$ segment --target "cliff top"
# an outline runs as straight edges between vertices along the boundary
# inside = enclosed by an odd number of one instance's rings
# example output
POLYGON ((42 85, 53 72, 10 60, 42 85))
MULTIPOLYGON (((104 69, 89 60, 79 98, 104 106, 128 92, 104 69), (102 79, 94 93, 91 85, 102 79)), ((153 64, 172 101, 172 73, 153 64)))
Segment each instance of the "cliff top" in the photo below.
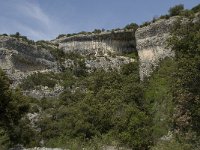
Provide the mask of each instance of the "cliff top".
POLYGON ((129 29, 127 30, 123 29, 119 29, 121 30, 106 31, 102 31, 98 33, 90 32, 82 32, 75 34, 70 35, 66 34, 68 35, 63 35, 60 37, 58 37, 58 38, 51 41, 53 43, 60 43, 69 41, 78 40, 76 41, 85 40, 94 40, 109 39, 113 39, 113 38, 117 40, 125 38, 130 38, 130 37, 126 35, 130 35, 134 34, 135 29, 129 29), (118 36, 119 34, 120 36, 120 37, 118 36))

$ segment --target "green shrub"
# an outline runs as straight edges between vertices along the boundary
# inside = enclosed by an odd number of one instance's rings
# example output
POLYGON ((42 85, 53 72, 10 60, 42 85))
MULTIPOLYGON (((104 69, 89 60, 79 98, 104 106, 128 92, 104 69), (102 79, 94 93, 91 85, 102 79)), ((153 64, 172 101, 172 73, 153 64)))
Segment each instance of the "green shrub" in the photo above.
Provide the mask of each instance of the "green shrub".
POLYGON ((159 143, 150 150, 173 150, 171 149, 176 150, 191 150, 192 148, 193 147, 189 144, 180 142, 175 139, 172 139, 168 141, 163 141, 157 142, 159 143))
POLYGON ((7 150, 9 148, 10 142, 9 137, 5 130, 1 128, 0 129, 0 149, 3 150, 7 150))
POLYGON ((198 4, 198 5, 192 8, 191 10, 195 13, 200 12, 200 4, 198 4))
POLYGON ((21 142, 23 138, 22 137, 20 132, 17 132, 22 129, 19 125, 22 119, 29 109, 29 100, 27 97, 23 96, 21 92, 17 89, 18 90, 10 90, 9 87, 10 86, 9 81, 5 74, 4 74, 2 70, 0 70, 0 111, 0 119, 1 117, 0 126, 0 140, 2 148, 9 146, 13 146, 13 145, 21 142))
POLYGON ((140 26, 140 27, 144 27, 150 25, 151 23, 152 22, 147 22, 149 21, 145 22, 141 25, 140 26))
POLYGON ((99 29, 95 29, 93 32, 93 33, 98 34, 100 34, 102 31, 99 29))
POLYGON ((49 87, 50 88, 54 88, 54 87, 58 82, 56 78, 56 74, 52 73, 41 73, 37 72, 39 73, 35 73, 29 76, 25 79, 24 79, 20 85, 21 88, 25 90, 31 89, 35 88, 35 87, 40 85, 49 87))
POLYGON ((178 5, 175 6, 170 8, 169 10, 169 14, 170 16, 174 16, 181 15, 181 14, 184 10, 184 5, 182 4, 178 5))
POLYGON ((177 67, 174 73, 174 89, 173 87, 174 102, 176 106, 174 117, 174 127, 179 130, 179 134, 183 135, 183 136, 196 134, 196 136, 186 137, 187 141, 195 141, 195 137, 199 139, 200 133, 200 127, 199 123, 200 117, 199 111, 200 107, 199 102, 200 104, 200 98, 199 100, 200 92, 199 86, 200 80, 200 70, 199 66, 200 62, 200 46, 199 48, 200 42, 200 21, 194 22, 190 21, 184 24, 182 24, 180 20, 174 26, 174 28, 171 33, 172 37, 170 39, 170 43, 172 48, 176 53, 176 57, 177 67), (189 122, 188 124, 185 122, 189 122))
POLYGON ((155 141, 168 133, 168 131, 172 129, 173 123, 172 117, 173 115, 173 110, 175 106, 173 102, 173 74, 175 70, 176 72, 176 62, 172 59, 168 58, 161 63, 159 67, 153 74, 147 82, 146 84, 145 93, 146 104, 149 109, 152 116, 153 122, 153 127, 152 125, 153 131, 153 138, 155 141))
POLYGON ((137 30, 138 26, 136 23, 132 23, 127 25, 123 28, 126 30, 126 29, 129 30, 131 29, 135 31, 137 30))
POLYGON ((65 34, 62 34, 58 35, 59 36, 55 38, 57 39, 67 36, 65 34))

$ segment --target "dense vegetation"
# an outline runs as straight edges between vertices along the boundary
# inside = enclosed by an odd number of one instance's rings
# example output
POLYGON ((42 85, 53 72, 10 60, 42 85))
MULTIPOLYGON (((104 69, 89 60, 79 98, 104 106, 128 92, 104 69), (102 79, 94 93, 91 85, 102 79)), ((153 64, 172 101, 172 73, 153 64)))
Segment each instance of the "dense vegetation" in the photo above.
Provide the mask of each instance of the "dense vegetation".
MULTIPOLYGON (((41 119, 35 123, 40 130, 36 138, 39 145, 39 141, 43 140, 44 146, 51 147, 66 147, 71 148, 74 146, 74 142, 80 147, 84 146, 93 140, 98 140, 98 145, 93 144, 92 146, 101 146, 107 144, 121 145, 129 147, 134 147, 138 149, 148 148, 148 146, 152 143, 151 136, 151 118, 145 104, 143 94, 143 87, 140 81, 139 77, 138 64, 136 63, 131 63, 122 67, 120 72, 113 70, 109 72, 105 72, 104 70, 96 70, 95 72, 85 75, 84 66, 80 66, 81 72, 77 73, 74 69, 69 69, 59 74, 40 74, 42 73, 35 74, 27 78, 20 87, 33 87, 38 85, 38 84, 51 87, 55 82, 51 78, 62 80, 65 90, 58 99, 53 99, 49 100, 45 98, 40 101, 36 101, 31 104, 31 112, 39 112, 41 119)), ((33 143, 27 143, 30 147, 33 143)))
POLYGON ((194 142, 200 142, 196 140, 198 140, 200 135, 199 128, 200 130, 200 123, 199 125, 200 117, 199 111, 200 109, 200 90, 199 86, 200 80, 200 67, 199 69, 200 63, 200 19, 199 15, 194 22, 192 17, 186 24, 179 21, 175 24, 174 30, 172 32, 173 37, 170 40, 171 44, 176 52, 177 70, 175 74, 176 79, 174 85, 174 96, 176 107, 176 112, 174 116, 175 129, 181 134, 185 136, 185 140, 188 140, 194 144, 194 142))
POLYGON ((26 119, 22 117, 28 112, 29 107, 29 103, 28 105, 30 99, 22 95, 22 94, 19 90, 11 91, 9 88, 10 85, 9 80, 5 75, 1 69, 0 71, 0 119, 1 117, 0 124, 0 149, 7 149, 9 145, 10 146, 19 143, 26 143, 28 134, 24 134, 26 129, 29 130, 28 124, 24 124, 23 119, 25 120, 26 119))
POLYGON ((78 88, 72 92, 67 87, 65 92, 61 94, 59 99, 54 104, 44 108, 43 113, 47 112, 51 114, 51 117, 44 118, 39 124, 41 127, 41 134, 47 146, 54 146, 56 147, 69 145, 65 142, 71 139, 79 139, 79 141, 89 141, 95 137, 100 139, 104 137, 110 138, 108 143, 101 143, 104 144, 113 144, 111 142, 117 141, 119 144, 136 147, 138 149, 146 147, 146 149, 151 142, 150 125, 150 119, 148 115, 148 110, 144 108, 142 94, 142 84, 140 86, 138 74, 135 74, 138 67, 136 64, 130 64, 124 67, 121 74, 115 71, 111 72, 106 72, 102 70, 97 71, 89 75, 74 82, 78 88), (139 130, 132 130, 137 129, 139 130))
POLYGON ((181 4, 170 8, 168 12, 168 14, 159 16, 160 17, 154 17, 151 21, 147 21, 140 25, 140 27, 144 27, 149 25, 153 22, 155 22, 161 19, 170 19, 170 17, 178 16, 182 17, 193 18, 195 14, 197 14, 200 10, 200 4, 191 9, 192 10, 185 9, 183 4, 181 4))
MULTIPOLYGON (((174 25, 169 41, 169 45, 174 50, 176 54, 175 58, 167 58, 160 63, 160 65, 149 78, 142 82, 139 78, 138 62, 136 61, 121 67, 120 71, 112 70, 107 71, 101 70, 96 70, 92 73, 88 73, 80 55, 72 53, 64 54, 54 45, 50 46, 44 41, 36 42, 39 47, 49 49, 60 62, 60 58, 69 58, 75 60, 76 64, 72 67, 68 69, 63 69, 61 73, 36 73, 26 78, 19 87, 23 90, 26 89, 32 89, 40 85, 52 88, 57 84, 64 86, 64 92, 57 98, 45 98, 38 100, 23 96, 19 89, 13 90, 9 89, 10 81, 0 69, 0 115, 1 119, 0 124, 0 149, 7 149, 7 147, 20 143, 27 147, 41 146, 52 147, 60 147, 72 149, 79 149, 83 148, 94 149, 99 149, 104 145, 115 145, 140 150, 152 149, 153 150, 181 150, 200 149, 200 90, 199 86, 200 82, 200 18, 196 13, 200 11, 200 4, 191 10, 185 10, 183 5, 178 5, 169 9, 169 13, 166 18, 178 15, 181 16, 174 25), (27 118, 27 112, 37 115, 37 119, 30 122, 27 118), (183 22, 183 17, 188 20, 183 22)), ((133 23, 126 26, 125 29, 132 29, 136 30, 139 27, 133 23)), ((137 58, 137 54, 133 53, 125 56, 137 58)), ((21 38, 20 34, 16 33, 16 37, 21 38)), ((93 32, 100 33, 99 29, 93 32)))
MULTIPOLYGON (((164 85, 166 94, 162 89, 159 88, 158 92, 153 92, 149 97, 155 99, 157 104, 162 98, 162 97, 166 99, 163 104, 166 109, 162 109, 162 112, 158 115, 162 115, 164 110, 166 111, 165 114, 170 113, 166 116, 171 118, 167 119, 165 116, 164 118, 170 122, 162 125, 159 129, 164 129, 166 125, 170 126, 168 127, 173 133, 173 139, 169 141, 162 141, 157 144, 153 149, 164 149, 168 150, 173 149, 182 150, 199 149, 199 142, 200 136, 199 131, 200 127, 199 125, 200 117, 199 113, 200 107, 200 90, 199 86, 200 80, 200 67, 199 69, 200 61, 200 18, 199 14, 195 14, 199 11, 199 5, 195 7, 191 10, 184 10, 183 5, 179 5, 170 9, 170 16, 179 15, 180 17, 175 24, 171 32, 171 37, 169 40, 169 44, 176 53, 174 60, 170 64, 169 69, 165 68, 164 73, 168 70, 170 74, 166 73, 162 75, 159 72, 159 76, 161 75, 157 88, 164 85), (185 21, 182 21, 184 17, 185 21), (167 106, 165 104, 167 101, 167 106)), ((155 75, 153 75, 150 80, 151 81, 156 82, 155 75)), ((157 120, 156 126, 159 125, 159 120, 157 120)), ((161 64, 159 71, 163 69, 161 64)), ((155 110, 154 111, 160 108, 158 106, 155 110)), ((153 116, 156 118, 156 115, 153 116)))

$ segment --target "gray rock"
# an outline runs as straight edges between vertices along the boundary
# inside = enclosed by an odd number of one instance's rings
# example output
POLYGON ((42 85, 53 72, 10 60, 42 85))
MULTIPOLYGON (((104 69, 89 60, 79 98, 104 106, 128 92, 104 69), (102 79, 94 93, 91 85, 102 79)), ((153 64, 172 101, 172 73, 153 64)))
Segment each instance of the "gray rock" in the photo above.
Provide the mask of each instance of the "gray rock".
POLYGON ((66 150, 68 149, 55 148, 50 148, 40 147, 36 147, 34 148, 22 149, 25 150, 66 150))
POLYGON ((63 49, 63 51, 67 53, 72 51, 86 56, 87 55, 92 55, 99 56, 108 55, 108 53, 117 53, 130 52, 136 50, 135 47, 135 38, 134 33, 132 30, 126 31, 122 30, 114 33, 110 32, 104 32, 100 34, 92 34, 82 35, 84 34, 77 35, 70 37, 65 37, 51 41, 55 43, 59 44, 59 48, 63 49))
POLYGON ((0 65, 1 67, 7 74, 12 81, 13 82, 12 87, 16 87, 18 83, 27 76, 35 72, 40 71, 48 70, 49 71, 58 71, 58 66, 56 60, 52 55, 48 49, 40 48, 39 49, 36 45, 30 44, 19 39, 8 36, 0 36, 0 65))
POLYGON ((135 61, 134 59, 126 57, 120 56, 112 57, 106 56, 108 57, 97 57, 96 59, 92 60, 86 60, 86 67, 91 70, 93 70, 97 68, 98 69, 103 69, 108 71, 110 69, 115 69, 119 70, 120 68, 123 64, 127 64, 135 61))
POLYGON ((24 94, 38 99, 42 99, 43 97, 50 98, 55 98, 57 97, 63 92, 64 88, 64 87, 58 84, 56 84, 54 88, 50 88, 46 86, 41 86, 41 85, 34 88, 36 89, 30 90, 23 91, 24 94))
POLYGON ((167 20, 165 19, 162 19, 145 27, 139 28, 136 32, 136 38, 137 48, 140 64, 140 77, 142 81, 145 77, 146 77, 150 76, 154 69, 156 68, 160 61, 167 57, 174 57, 175 53, 172 51, 170 47, 167 47, 167 40, 170 36, 170 30, 172 27, 177 18, 173 17, 167 20))

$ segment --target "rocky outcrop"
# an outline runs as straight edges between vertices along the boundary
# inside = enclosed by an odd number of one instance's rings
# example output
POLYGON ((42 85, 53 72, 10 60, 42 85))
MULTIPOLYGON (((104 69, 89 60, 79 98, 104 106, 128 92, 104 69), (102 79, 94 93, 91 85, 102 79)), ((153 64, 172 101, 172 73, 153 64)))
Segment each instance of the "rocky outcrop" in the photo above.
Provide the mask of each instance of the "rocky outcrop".
MULTIPOLYGON (((72 53, 77 53, 82 56, 81 60, 84 60, 86 68, 90 71, 101 68, 105 70, 115 69, 119 69, 123 64, 127 64, 136 60, 124 56, 122 54, 137 51, 138 53, 140 64, 140 76, 142 80, 150 75, 162 59, 169 57, 174 57, 174 53, 169 46, 167 48, 167 40, 170 35, 170 30, 177 17, 173 17, 169 19, 161 19, 147 26, 140 28, 138 28, 136 32, 131 30, 121 30, 113 32, 91 33, 73 35, 69 37, 65 36, 61 38, 55 39, 48 43, 53 45, 55 50, 58 48, 66 54, 72 53)), ((46 48, 38 46, 35 42, 31 42, 31 41, 9 36, 0 36, 0 66, 8 75, 13 82, 13 88, 23 79, 35 72, 59 72, 61 67, 67 68, 76 66, 76 62, 70 56, 67 58, 63 57, 61 62, 56 59, 49 48, 48 50, 49 44, 46 48)), ((24 91, 30 95, 36 95, 33 97, 42 97, 42 95, 49 96, 54 96, 62 91, 60 88, 51 90, 42 88, 41 90, 29 91, 24 91), (41 91, 46 91, 42 93, 41 91)))
MULTIPOLYGON (((134 61, 135 60, 127 57, 120 56, 122 55, 122 54, 131 52, 136 51, 136 47, 134 31, 130 30, 127 31, 123 30, 118 30, 120 31, 110 32, 104 32, 97 34, 94 33, 80 34, 68 37, 66 36, 63 37, 52 41, 55 45, 56 44, 60 46, 58 47, 66 53, 77 53, 85 57, 85 63, 88 70, 93 70, 101 68, 105 70, 114 69, 118 69, 124 64, 126 64, 134 61)), ((68 67, 75 64, 72 61, 68 60, 63 63, 63 65, 68 67)))
POLYGON ((100 69, 102 68, 107 71, 114 68, 115 69, 120 69, 120 68, 123 64, 127 64, 135 61, 134 59, 127 57, 122 56, 118 56, 112 57, 107 56, 103 57, 98 57, 94 59, 88 59, 85 61, 86 67, 90 70, 100 69))
MULTIPOLYGON (((90 72, 96 69, 102 69, 106 70, 115 69, 119 69, 123 64, 127 64, 135 60, 128 57, 121 56, 122 53, 130 52, 135 50, 135 45, 134 34, 132 31, 128 31, 124 32, 119 31, 115 33, 109 32, 99 34, 85 35, 76 35, 76 36, 58 39, 51 42, 44 42, 46 41, 37 42, 31 41, 22 37, 16 37, 0 35, 0 67, 5 71, 12 82, 12 87, 15 88, 20 83, 28 76, 38 72, 43 73, 53 72, 56 73, 62 71, 62 68, 74 68, 77 64, 77 58, 72 58, 77 56, 73 56, 69 55, 67 58, 63 55, 60 62, 56 57, 58 48, 57 45, 59 45, 59 50, 63 50, 66 53, 78 53, 78 55, 82 55, 80 59, 84 62, 88 72, 90 72)), ((40 99, 43 97, 56 97, 63 91, 63 87, 58 85, 53 88, 43 87, 35 87, 35 89, 22 91, 27 95, 40 99)))
POLYGON ((139 58, 140 64, 140 76, 142 81, 146 77, 150 76, 153 71, 158 65, 160 61, 167 57, 174 57, 175 53, 171 49, 170 47, 167 47, 167 40, 170 35, 170 30, 177 17, 173 17, 169 19, 160 19, 156 22, 152 22, 150 25, 140 28, 135 32, 130 30, 128 31, 120 30, 115 33, 109 32, 105 32, 98 34, 87 34, 83 35, 83 34, 67 37, 66 36, 55 40, 52 42, 58 44, 61 49, 66 53, 72 52, 76 52, 84 56, 95 56, 95 59, 91 59, 86 61, 86 66, 93 68, 99 68, 101 65, 104 69, 113 68, 119 68, 120 64, 125 63, 129 63, 135 61, 125 58, 124 57, 125 62, 120 62, 119 60, 111 56, 114 55, 119 55, 123 53, 132 52, 137 50, 139 58), (110 59, 110 61, 106 60, 110 59))
POLYGON ((135 34, 136 38, 137 48, 140 64, 140 77, 142 81, 145 77, 146 77, 150 76, 153 71, 158 65, 160 61, 167 57, 174 57, 175 53, 171 50, 171 48, 167 46, 167 39, 169 38, 170 34, 170 30, 173 25, 173 24, 177 18, 175 17, 174 17, 167 20, 165 19, 161 19, 147 26, 138 29, 135 34))
POLYGON ((90 34, 81 34, 69 37, 65 37, 51 41, 55 43, 59 44, 59 48, 60 48, 65 52, 76 52, 83 55, 88 55, 103 56, 108 55, 112 53, 116 53, 119 54, 124 53, 131 52, 135 50, 135 39, 134 32, 131 30, 127 31, 121 30, 120 31, 110 32, 105 32, 97 34, 92 33, 90 34))
POLYGON ((8 36, 0 36, 0 65, 2 69, 6 72, 9 77, 13 82, 13 86, 17 85, 22 79, 31 74, 34 72, 41 71, 50 71, 48 70, 54 71, 58 69, 57 63, 55 59, 47 49, 41 48, 39 49, 36 45, 28 43, 28 41, 24 41, 21 39, 8 36))
POLYGON ((42 99, 43 97, 50 98, 55 98, 59 95, 64 91, 64 87, 58 84, 57 84, 53 87, 55 88, 50 88, 46 86, 41 86, 41 85, 32 90, 27 90, 23 91, 24 94, 38 99, 42 99))

